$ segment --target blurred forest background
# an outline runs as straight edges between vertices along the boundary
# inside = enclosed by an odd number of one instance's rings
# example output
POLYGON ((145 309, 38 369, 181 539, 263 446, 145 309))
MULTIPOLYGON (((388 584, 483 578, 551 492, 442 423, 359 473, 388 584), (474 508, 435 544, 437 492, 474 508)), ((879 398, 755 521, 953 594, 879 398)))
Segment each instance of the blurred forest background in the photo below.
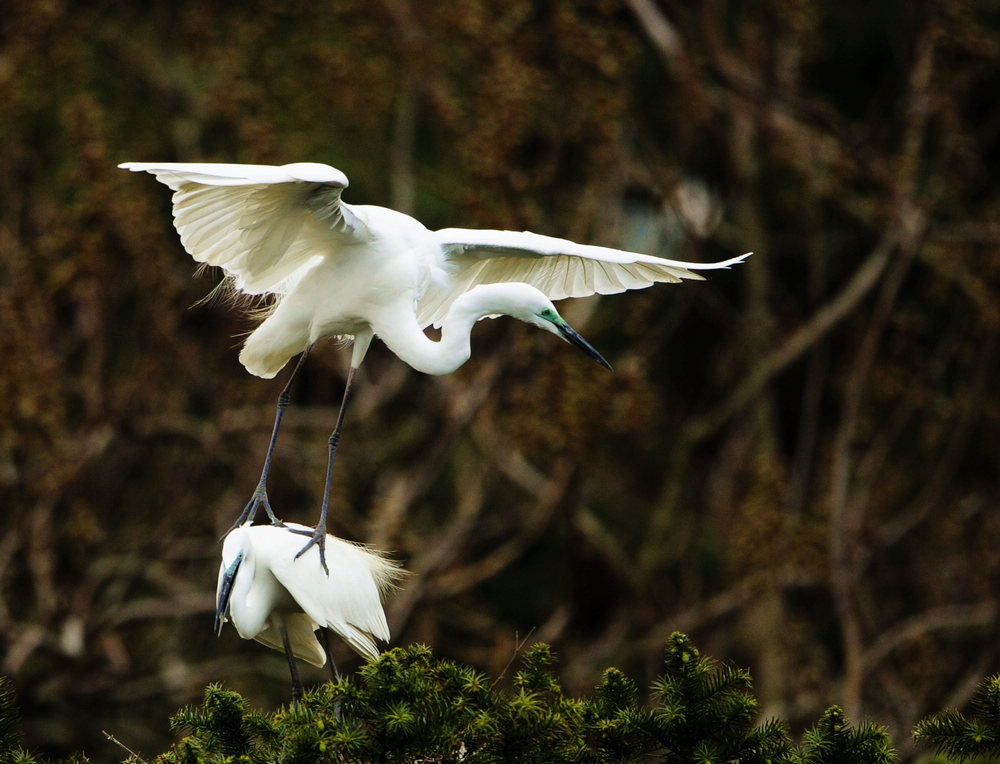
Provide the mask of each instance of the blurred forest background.
MULTIPOLYGON (((53 756, 81 748, 97 761, 121 758, 101 729, 149 756, 168 745, 167 716, 218 680, 269 709, 287 701, 288 673, 281 654, 211 629, 220 537, 249 497, 258 477, 278 394, 290 369, 271 382, 247 376, 236 357, 251 320, 221 304, 199 304, 219 275, 196 272, 172 228, 167 188, 114 167, 124 160, 329 162, 351 178, 345 201, 396 206, 429 225, 522 229, 701 262, 755 250, 747 264, 700 281, 560 305, 563 313, 615 366, 613 375, 551 337, 507 318, 477 325, 472 360, 455 375, 436 379, 413 372, 376 341, 361 372, 334 477, 331 532, 391 550, 414 574, 388 606, 396 643, 426 642, 438 654, 499 674, 527 641, 553 644, 566 688, 583 694, 614 664, 645 686, 657 674, 670 630, 688 631, 705 653, 751 668, 765 713, 808 725, 832 702, 888 725, 906 758, 914 757, 908 730, 922 715, 965 702, 978 680, 999 669, 1000 337, 1000 3, 669 0, 413 0, 98 2, 6 0, 0 20, 0 476, 0 671, 16 681, 28 747, 53 756)), ((326 454, 349 354, 331 341, 312 354, 286 420, 269 489, 284 519, 315 522, 326 454)), ((351 670, 358 660, 338 644, 340 667, 351 670)))

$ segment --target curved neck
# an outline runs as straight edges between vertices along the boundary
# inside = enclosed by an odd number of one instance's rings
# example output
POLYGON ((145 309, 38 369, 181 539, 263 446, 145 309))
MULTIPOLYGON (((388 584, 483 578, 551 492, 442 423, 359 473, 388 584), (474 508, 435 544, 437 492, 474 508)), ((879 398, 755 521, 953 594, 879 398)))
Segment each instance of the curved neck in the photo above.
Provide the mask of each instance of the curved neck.
POLYGON ((454 300, 442 324, 441 339, 436 342, 427 337, 420 326, 412 319, 396 322, 377 333, 388 347, 402 360, 415 369, 427 374, 440 375, 452 373, 466 362, 471 355, 470 336, 474 324, 482 317, 494 314, 510 314, 512 308, 508 293, 510 284, 479 285, 454 300))
POLYGON ((247 544, 244 548, 244 556, 236 572, 232 585, 229 607, 229 617, 242 638, 251 639, 263 629, 269 613, 265 612, 266 606, 262 608, 261 597, 250 597, 255 577, 255 561, 251 545, 247 544))

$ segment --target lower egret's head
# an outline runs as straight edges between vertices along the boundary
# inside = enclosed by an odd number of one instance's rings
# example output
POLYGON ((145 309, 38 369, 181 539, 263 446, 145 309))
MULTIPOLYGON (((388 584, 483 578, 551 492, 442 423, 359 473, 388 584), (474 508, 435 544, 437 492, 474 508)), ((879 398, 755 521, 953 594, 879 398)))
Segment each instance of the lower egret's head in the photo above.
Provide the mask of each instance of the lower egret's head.
POLYGON ((227 619, 229 612, 234 583, 240 566, 246 555, 246 532, 241 528, 236 528, 226 537, 222 554, 222 564, 220 568, 217 590, 217 606, 214 627, 217 636, 221 635, 222 628, 227 619))

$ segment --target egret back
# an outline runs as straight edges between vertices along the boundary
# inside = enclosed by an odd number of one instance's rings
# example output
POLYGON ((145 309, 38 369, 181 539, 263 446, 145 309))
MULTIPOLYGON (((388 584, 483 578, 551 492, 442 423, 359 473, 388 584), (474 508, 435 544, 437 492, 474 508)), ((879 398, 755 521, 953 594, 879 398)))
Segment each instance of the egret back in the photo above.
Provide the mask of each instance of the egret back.
POLYGON ((403 573, 398 565, 366 547, 327 535, 325 553, 329 576, 324 572, 320 563, 318 551, 314 546, 297 559, 302 537, 288 529, 313 530, 296 524, 288 524, 288 528, 269 526, 253 526, 255 547, 260 565, 266 564, 273 575, 307 616, 318 626, 329 628, 339 635, 358 653, 373 661, 379 653, 375 640, 389 641, 390 635, 381 600, 382 593, 393 587, 403 573))

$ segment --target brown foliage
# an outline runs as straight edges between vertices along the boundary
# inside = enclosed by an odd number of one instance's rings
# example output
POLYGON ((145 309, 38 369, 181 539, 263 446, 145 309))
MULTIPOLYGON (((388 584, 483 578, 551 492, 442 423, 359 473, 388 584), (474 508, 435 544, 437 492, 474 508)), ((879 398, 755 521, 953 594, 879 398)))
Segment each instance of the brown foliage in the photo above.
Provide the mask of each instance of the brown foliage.
MULTIPOLYGON (((268 706, 285 700, 282 657, 210 629, 219 538, 255 485, 281 383, 252 379, 238 366, 236 349, 250 322, 224 305, 195 305, 216 282, 198 277, 171 229, 165 189, 114 168, 122 160, 327 161, 352 178, 347 201, 401 205, 429 224, 520 228, 695 260, 757 250, 746 266, 693 283, 566 305, 564 312, 615 365, 613 376, 513 321, 484 322, 474 332, 474 359, 451 378, 423 378, 376 346, 363 369, 335 474, 332 531, 393 550, 415 574, 389 607, 398 642, 427 641, 437 653, 499 672, 529 632, 561 652, 567 689, 588 688, 611 662, 647 683, 671 630, 690 631, 707 652, 748 663, 768 712, 809 720, 831 701, 889 724, 902 746, 917 717, 965 700, 983 674, 997 668, 998 424, 998 76, 995 17, 971 3, 871 4, 866 15, 816 0, 743 4, 618 1, 242 3, 10 2, 0 21, 0 345, 0 479, 6 511, 0 529, 0 669, 17 682, 30 746, 55 753, 81 746, 100 759, 100 728, 148 753, 164 744, 166 714, 220 679, 268 706)), ((270 495, 287 520, 313 521, 346 357, 333 343, 311 357, 278 448, 270 495)))

